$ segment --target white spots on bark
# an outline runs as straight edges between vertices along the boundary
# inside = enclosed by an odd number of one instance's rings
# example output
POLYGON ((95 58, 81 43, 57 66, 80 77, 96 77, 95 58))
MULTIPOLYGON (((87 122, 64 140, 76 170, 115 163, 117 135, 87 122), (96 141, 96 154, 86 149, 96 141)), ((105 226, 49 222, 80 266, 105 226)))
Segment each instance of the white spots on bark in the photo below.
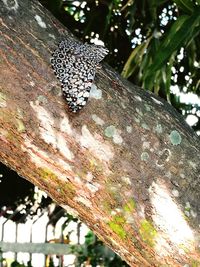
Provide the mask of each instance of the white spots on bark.
POLYGON ((101 126, 103 126, 105 123, 102 119, 95 114, 92 114, 92 118, 95 122, 97 124, 101 126))
POLYGON ((65 115, 61 121, 60 126, 60 130, 65 133, 66 133, 71 136, 72 134, 73 136, 73 130, 71 126, 67 117, 65 115))
POLYGON ((153 129, 153 131, 159 134, 162 134, 163 130, 162 125, 158 123, 153 129))
POLYGON ((35 86, 35 82, 34 81, 30 81, 30 84, 33 88, 35 86))
POLYGON ((114 216, 118 213, 114 210, 110 210, 112 211, 110 212, 112 216, 114 216))
POLYGON ((9 0, 2 0, 4 4, 8 10, 14 10, 16 12, 19 7, 18 1, 16 0, 11 0, 13 1, 9 0))
POLYGON ((190 213, 193 218, 196 218, 197 217, 197 213, 192 210, 191 209, 190 213))
POLYGON ((101 99, 102 97, 102 90, 98 89, 96 85, 94 84, 92 84, 90 92, 90 97, 96 99, 101 99))
POLYGON ((107 127, 104 132, 106 137, 112 138, 114 143, 118 144, 122 144, 123 140, 120 134, 120 131, 113 125, 111 125, 107 127))
POLYGON ((183 179, 185 179, 185 174, 181 173, 180 172, 180 177, 183 179))
POLYGON ((142 145, 143 149, 150 149, 150 142, 144 141, 142 145))
POLYGON ((132 133, 132 126, 126 126, 126 130, 128 133, 132 133))
POLYGON ((166 177, 171 180, 172 176, 172 173, 169 171, 168 170, 165 174, 166 177))
POLYGON ((62 155, 66 158, 71 161, 74 157, 73 153, 71 151, 68 147, 65 139, 62 135, 63 134, 57 133, 56 140, 57 138, 57 147, 62 155))
POLYGON ((100 188, 100 184, 97 183, 93 181, 94 177, 92 173, 90 172, 88 172, 86 176, 86 178, 88 182, 86 183, 86 187, 89 189, 92 194, 96 193, 100 188))
POLYGON ((149 104, 144 104, 146 111, 150 112, 151 110, 151 106, 147 105, 149 104))
POLYGON ((55 149, 56 145, 56 137, 54 133, 53 127, 53 118, 51 118, 51 116, 43 107, 36 104, 31 101, 31 106, 34 110, 36 113, 37 117, 40 122, 40 124, 39 128, 42 139, 48 144, 54 145, 53 146, 55 149))
MULTIPOLYGON (((65 181, 67 180, 66 175, 63 174, 63 172, 60 172, 59 169, 63 169, 64 168, 69 171, 71 169, 70 165, 63 161, 60 165, 61 166, 60 168, 58 167, 54 168, 55 162, 55 161, 50 158, 49 154, 44 151, 33 144, 31 140, 26 136, 24 136, 24 143, 22 146, 22 150, 26 152, 28 151, 29 157, 30 155, 30 160, 38 167, 36 168, 40 168, 49 170, 56 175, 61 179, 65 181)), ((57 165, 59 165, 59 160, 57 160, 57 165)))
POLYGON ((101 160, 105 161, 107 162, 113 158, 114 154, 109 145, 105 144, 105 142, 101 136, 97 134, 96 135, 91 133, 90 132, 86 125, 83 125, 81 131, 82 133, 80 137, 80 142, 81 146, 82 146, 89 149, 93 154, 101 160))
POLYGON ((75 176, 74 179, 74 180, 76 184, 80 184, 82 187, 82 181, 80 177, 79 176, 75 176))
POLYGON ((8 143, 7 139, 8 133, 8 131, 4 129, 1 129, 0 134, 0 138, 6 143, 8 143))
POLYGON ((120 103, 122 108, 124 109, 128 108, 127 107, 123 101, 120 103))
POLYGON ((141 127, 145 129, 146 130, 150 130, 149 126, 144 122, 142 124, 141 122, 141 127))
POLYGON ((121 213, 124 211, 120 208, 115 208, 115 209, 111 211, 111 215, 113 216, 117 216, 116 215, 121 213))
POLYGON ((26 132, 26 128, 24 124, 22 119, 16 119, 17 124, 17 128, 18 132, 22 132, 20 133, 25 132, 26 132))
POLYGON ((92 203, 89 199, 84 197, 80 195, 76 197, 75 196, 74 201, 81 203, 85 206, 89 208, 93 207, 92 206, 92 203))
POLYGON ((50 37, 55 40, 56 38, 54 34, 48 34, 49 36, 50 37))
POLYGON ((109 189, 114 193, 116 193, 119 189, 117 185, 115 186, 110 186, 109 189))
POLYGON ((132 184, 129 176, 122 176, 121 179, 125 184, 130 185, 132 184))
POLYGON ((116 133, 113 137, 113 142, 117 144, 122 144, 123 140, 121 136, 117 133, 117 135, 116 133))
POLYGON ((91 172, 87 172, 86 176, 86 180, 89 182, 91 182, 92 181, 94 177, 92 173, 91 172))
POLYGON ((92 194, 94 194, 99 190, 100 186, 99 184, 94 182, 92 183, 88 182, 87 184, 86 182, 86 186, 92 194))
POLYGON ((191 206, 189 202, 186 202, 185 207, 185 208, 184 212, 187 217, 190 217, 191 206))
POLYGON ((42 104, 47 104, 48 102, 47 98, 45 97, 47 96, 42 95, 38 95, 37 97, 36 104, 39 104, 37 105, 42 104))
POLYGON ((179 191, 175 189, 172 190, 172 195, 175 197, 179 197, 179 191))
POLYGON ((39 15, 35 15, 35 19, 40 27, 46 29, 47 27, 45 23, 39 15))
POLYGON ((74 200, 79 202, 83 204, 88 207, 90 207, 92 206, 92 202, 90 200, 100 188, 102 186, 96 182, 90 182, 93 180, 93 176, 92 173, 88 173, 86 178, 87 180, 87 182, 85 182, 85 179, 81 179, 81 177, 77 176, 74 177, 74 181, 77 187, 77 193, 74 199, 74 200))
POLYGON ((140 96, 134 96, 134 97, 136 100, 141 102, 142 100, 140 96))
POLYGON ((184 212, 187 217, 193 216, 191 217, 196 218, 197 214, 194 210, 193 211, 189 202, 186 202, 185 207, 185 211, 184 212))
POLYGON ((49 112, 44 108, 36 103, 30 102, 31 107, 33 108, 35 113, 37 117, 40 122, 39 128, 40 134, 43 140, 48 144, 52 145, 54 149, 58 149, 63 156, 69 160, 72 160, 74 157, 73 153, 70 150, 67 145, 67 143, 65 139, 62 135, 62 134, 55 130, 53 126, 54 122, 54 120, 49 112))
POLYGON ((135 122, 139 124, 140 123, 140 119, 136 117, 134 117, 135 122))
POLYGON ((143 112, 138 108, 135 109, 138 114, 142 117, 143 116, 143 112))
POLYGON ((189 164, 192 168, 196 169, 198 165, 194 162, 190 160, 188 162, 189 164))
POLYGON ((141 160, 144 161, 148 161, 150 156, 149 155, 145 150, 144 152, 142 152, 141 156, 141 160))
POLYGON ((4 108, 8 106, 7 105, 6 99, 7 99, 5 94, 4 94, 0 92, 0 108, 4 108))
POLYGON ((126 220, 127 223, 130 224, 134 224, 135 223, 135 219, 134 219, 133 215, 127 212, 125 212, 124 216, 126 220))
POLYGON ((157 99, 152 96, 151 95, 152 100, 157 104, 159 105, 163 105, 163 103, 157 99))
POLYGON ((149 190, 150 201, 154 210, 154 212, 152 216, 153 222, 157 229, 159 230, 155 238, 155 243, 156 243, 155 247, 160 256, 160 251, 162 251, 164 256, 170 255, 172 250, 176 249, 183 245, 189 249, 194 249, 195 240, 194 237, 193 232, 183 214, 178 205, 173 198, 168 188, 162 183, 158 181, 157 183, 153 182, 149 190), (159 236, 159 231, 163 232, 166 238, 164 240, 162 232, 159 236), (174 248, 171 247, 170 243, 173 244, 174 248), (167 239, 170 242, 166 242, 167 239))

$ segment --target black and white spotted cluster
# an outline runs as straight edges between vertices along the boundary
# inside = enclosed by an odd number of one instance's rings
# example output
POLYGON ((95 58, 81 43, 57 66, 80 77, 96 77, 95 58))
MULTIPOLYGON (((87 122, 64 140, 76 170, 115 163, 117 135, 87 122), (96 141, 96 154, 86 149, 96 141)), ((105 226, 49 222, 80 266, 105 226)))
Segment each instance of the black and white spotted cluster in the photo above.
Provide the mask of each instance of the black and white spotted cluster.
POLYGON ((51 63, 55 73, 57 77, 61 83, 64 97, 66 100, 70 110, 75 113, 84 107, 88 99, 90 92, 91 86, 93 82, 95 75, 96 68, 100 61, 108 54, 108 50, 102 46, 96 45, 87 44, 83 44, 79 42, 73 42, 70 40, 64 40, 59 43, 58 48, 54 52, 51 59, 51 63))

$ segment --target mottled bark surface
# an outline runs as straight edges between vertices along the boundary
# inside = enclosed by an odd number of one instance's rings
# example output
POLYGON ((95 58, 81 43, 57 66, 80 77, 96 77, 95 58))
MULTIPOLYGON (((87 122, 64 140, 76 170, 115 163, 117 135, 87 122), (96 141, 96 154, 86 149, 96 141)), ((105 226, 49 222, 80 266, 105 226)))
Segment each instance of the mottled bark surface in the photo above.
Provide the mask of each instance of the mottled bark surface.
POLYGON ((69 37, 69 33, 54 17, 35 1, 4 0, 0 4, 1 20, 0 67, 0 160, 24 177, 47 192, 56 202, 80 217, 98 236, 132 266, 200 266, 199 243, 199 212, 200 144, 198 138, 171 106, 155 96, 123 80, 108 67, 104 65, 97 73, 88 104, 79 114, 69 114, 62 96, 59 83, 55 77, 49 62, 51 54, 59 40, 69 37))

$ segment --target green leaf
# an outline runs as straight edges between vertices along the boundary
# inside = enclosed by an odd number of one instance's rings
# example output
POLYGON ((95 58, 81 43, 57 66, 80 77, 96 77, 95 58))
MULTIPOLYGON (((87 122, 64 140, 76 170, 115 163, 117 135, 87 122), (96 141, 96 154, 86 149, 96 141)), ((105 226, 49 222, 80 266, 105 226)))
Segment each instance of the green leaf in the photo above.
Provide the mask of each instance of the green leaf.
POLYGON ((153 60, 153 64, 149 73, 150 77, 156 71, 162 68, 167 62, 172 54, 176 51, 176 52, 183 46, 187 45, 187 41, 188 43, 191 38, 193 38, 193 32, 195 31, 196 27, 199 27, 200 23, 200 9, 197 9, 190 17, 186 15, 179 17, 174 23, 171 28, 169 32, 161 43, 153 60))
POLYGON ((191 12, 190 13, 194 11, 195 6, 191 0, 173 0, 173 2, 175 2, 177 6, 178 7, 187 13, 187 12, 191 12))
POLYGON ((125 64, 121 74, 124 78, 126 78, 130 77, 136 68, 142 61, 142 59, 146 49, 147 48, 152 37, 151 35, 148 39, 141 44, 135 48, 134 49, 130 55, 126 63, 125 64))

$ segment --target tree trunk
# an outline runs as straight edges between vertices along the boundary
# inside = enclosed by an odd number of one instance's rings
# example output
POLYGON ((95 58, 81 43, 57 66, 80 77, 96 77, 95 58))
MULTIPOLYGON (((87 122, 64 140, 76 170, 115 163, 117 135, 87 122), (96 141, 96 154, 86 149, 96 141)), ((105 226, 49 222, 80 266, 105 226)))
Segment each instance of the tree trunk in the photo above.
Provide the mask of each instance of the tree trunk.
POLYGON ((131 266, 200 266, 199 241, 200 144, 198 138, 177 112, 168 104, 156 96, 132 85, 106 66, 98 69, 90 98, 86 106, 77 114, 70 114, 61 95, 60 85, 51 69, 50 60, 51 54, 61 39, 74 38, 55 18, 36 1, 21 0, 7 1, 0 3, 1 20, 0 101, 0 160, 22 176, 48 193, 56 202, 81 219, 110 247, 122 257, 131 266))

